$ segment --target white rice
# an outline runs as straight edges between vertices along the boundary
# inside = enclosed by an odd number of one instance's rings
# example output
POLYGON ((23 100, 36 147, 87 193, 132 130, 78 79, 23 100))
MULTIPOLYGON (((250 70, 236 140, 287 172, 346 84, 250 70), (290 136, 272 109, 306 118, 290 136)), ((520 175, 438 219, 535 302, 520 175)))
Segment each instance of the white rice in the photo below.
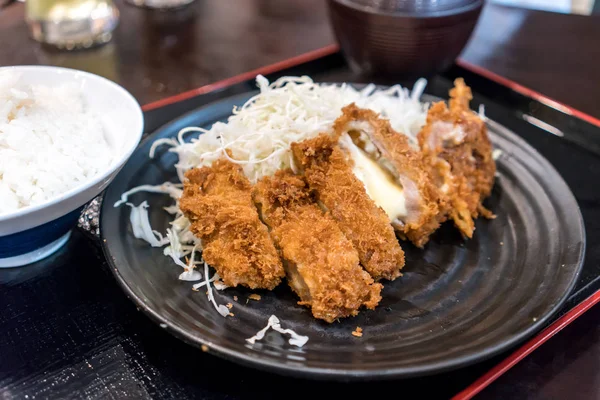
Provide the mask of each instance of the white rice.
POLYGON ((13 212, 21 208, 46 202, 87 181, 106 168, 112 162, 112 152, 99 120, 93 113, 86 109, 80 89, 74 85, 51 87, 39 85, 27 85, 20 82, 20 75, 12 71, 0 72, 0 214, 13 212))

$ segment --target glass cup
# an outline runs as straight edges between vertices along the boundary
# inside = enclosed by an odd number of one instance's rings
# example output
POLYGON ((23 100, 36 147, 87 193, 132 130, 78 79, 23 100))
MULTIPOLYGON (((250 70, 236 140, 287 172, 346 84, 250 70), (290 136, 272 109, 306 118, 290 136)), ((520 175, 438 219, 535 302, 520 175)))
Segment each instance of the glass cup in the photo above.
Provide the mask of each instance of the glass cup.
POLYGON ((110 41, 113 32, 119 20, 119 12, 112 0, 26 0, 26 20, 30 28, 31 35, 36 41, 60 48, 69 50, 81 48, 87 48, 110 41))

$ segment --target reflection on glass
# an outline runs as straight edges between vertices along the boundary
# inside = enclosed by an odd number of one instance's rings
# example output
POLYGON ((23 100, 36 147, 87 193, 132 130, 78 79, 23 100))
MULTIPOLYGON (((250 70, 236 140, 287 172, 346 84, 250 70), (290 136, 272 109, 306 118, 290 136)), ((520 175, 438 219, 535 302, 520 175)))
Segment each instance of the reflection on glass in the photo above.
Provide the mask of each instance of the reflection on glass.
POLYGON ((111 0, 26 0, 26 19, 33 37, 37 41, 69 50, 77 48, 88 48, 97 44, 106 43, 111 39, 112 33, 118 22, 119 14, 117 9, 111 0))
POLYGON ((169 9, 181 7, 185 6, 191 3, 196 0, 127 0, 127 2, 133 5, 143 7, 157 9, 169 9))

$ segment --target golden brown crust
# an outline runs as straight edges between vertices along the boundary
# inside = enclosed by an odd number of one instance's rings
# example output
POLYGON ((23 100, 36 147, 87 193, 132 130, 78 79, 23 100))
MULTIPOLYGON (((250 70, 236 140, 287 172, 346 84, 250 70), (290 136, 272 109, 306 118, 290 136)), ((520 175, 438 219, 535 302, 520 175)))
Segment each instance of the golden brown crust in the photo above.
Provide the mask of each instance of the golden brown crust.
POLYGON ((180 200, 180 208, 191 222, 191 231, 202 240, 204 261, 214 267, 227 286, 243 285, 253 289, 259 288, 274 289, 285 275, 281 261, 266 227, 260 220, 252 199, 252 186, 241 170, 239 166, 225 159, 214 162, 212 166, 189 170, 185 175, 187 179, 184 185, 184 192, 180 200))
POLYGON ((289 284, 302 300, 298 304, 309 306, 314 317, 332 322, 339 318, 357 315, 361 306, 373 309, 381 299, 380 293, 382 286, 374 281, 360 266, 357 252, 329 214, 323 212, 314 202, 314 198, 305 181, 289 171, 277 171, 274 177, 264 177, 255 186, 254 198, 261 211, 262 218, 271 227, 271 234, 283 257, 289 284))
MULTIPOLYGON (((376 161, 382 164, 383 159, 387 161, 393 170, 391 171, 403 187, 407 199, 408 219, 403 221, 403 226, 396 226, 400 233, 420 248, 428 242, 430 236, 445 219, 444 210, 446 206, 425 165, 425 160, 421 154, 411 147, 406 136, 393 130, 388 120, 379 117, 374 111, 357 107, 354 103, 342 108, 343 114, 336 120, 333 128, 336 136, 349 132, 350 136, 354 136, 352 132, 357 123, 366 123, 370 128, 365 133, 377 150, 376 161)), ((353 137, 354 141, 360 142, 359 138, 353 137)))
POLYGON ((450 92, 450 108, 443 102, 435 103, 429 110, 426 124, 418 135, 419 144, 423 153, 429 161, 428 165, 440 186, 446 188, 445 195, 450 206, 448 210, 449 216, 464 236, 471 238, 474 230, 474 219, 481 215, 488 218, 493 218, 493 214, 482 205, 482 201, 491 193, 496 169, 492 154, 492 148, 484 121, 469 109, 469 103, 472 97, 470 88, 460 78, 455 81, 455 86, 450 92))
POLYGON ((322 133, 318 137, 298 143, 292 143, 291 148, 296 162, 304 172, 305 177, 311 188, 315 190, 319 200, 331 214, 342 231, 358 251, 361 264, 375 280, 383 278, 392 280, 401 275, 400 270, 404 265, 404 254, 397 240, 387 214, 371 200, 362 183, 353 173, 351 165, 346 161, 346 157, 333 138, 322 133))

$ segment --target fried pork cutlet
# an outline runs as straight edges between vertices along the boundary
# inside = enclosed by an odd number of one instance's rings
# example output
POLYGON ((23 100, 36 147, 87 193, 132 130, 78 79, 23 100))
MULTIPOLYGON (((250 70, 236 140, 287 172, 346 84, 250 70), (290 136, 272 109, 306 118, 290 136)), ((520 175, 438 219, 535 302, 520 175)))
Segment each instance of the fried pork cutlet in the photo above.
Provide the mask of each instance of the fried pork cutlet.
POLYGON ((342 231, 358 251, 360 261, 365 270, 375 279, 385 278, 392 280, 400 275, 400 270, 404 265, 404 253, 399 245, 387 214, 383 209, 374 203, 367 193, 363 184, 352 171, 352 162, 336 143, 336 139, 326 134, 322 134, 315 138, 291 145, 296 164, 300 166, 309 185, 317 194, 318 200, 331 214, 342 231))
POLYGON ((445 204, 427 169, 423 155, 411 147, 406 136, 393 130, 388 120, 381 118, 372 110, 358 108, 354 103, 342 108, 343 114, 334 122, 334 132, 340 139, 340 145, 353 159, 355 173, 365 184, 368 193, 374 201, 384 209, 399 235, 408 239, 419 247, 423 247, 431 235, 445 219, 445 204))
POLYGON ((261 222, 252 199, 252 187, 239 166, 225 159, 215 161, 212 166, 189 170, 185 176, 184 192, 180 200, 180 208, 192 224, 191 231, 202 240, 204 260, 215 269, 227 286, 243 285, 253 289, 262 288, 271 290, 276 287, 285 275, 281 261, 266 226, 261 222))
POLYGON ((255 186, 254 198, 263 219, 271 229, 271 234, 282 255, 289 284, 302 300, 298 304, 309 306, 314 317, 330 322, 342 317, 355 316, 362 305, 372 310, 380 301, 381 284, 375 283, 369 274, 361 268, 357 252, 330 215, 322 211, 315 203, 314 196, 304 179, 287 170, 277 172, 275 176, 262 178, 255 186))
POLYGON ((481 215, 491 219, 494 215, 482 205, 482 201, 491 193, 496 169, 492 154, 492 148, 484 121, 468 107, 472 96, 471 91, 462 78, 455 80, 455 86, 450 92, 449 109, 444 102, 435 103, 429 110, 426 124, 418 134, 419 144, 423 153, 429 160, 432 172, 440 189, 446 197, 449 204, 449 216, 464 236, 471 238, 474 230, 474 219, 481 215))

